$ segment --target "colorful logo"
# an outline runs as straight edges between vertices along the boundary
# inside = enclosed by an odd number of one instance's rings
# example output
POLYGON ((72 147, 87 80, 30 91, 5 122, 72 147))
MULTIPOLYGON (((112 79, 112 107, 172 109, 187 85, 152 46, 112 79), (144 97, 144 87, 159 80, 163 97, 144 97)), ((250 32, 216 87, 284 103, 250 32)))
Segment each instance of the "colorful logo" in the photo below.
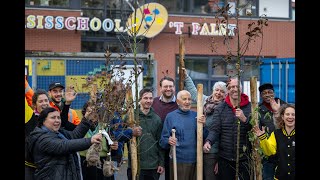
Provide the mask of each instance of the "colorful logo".
POLYGON ((156 3, 148 3, 135 10, 129 17, 126 23, 127 28, 128 26, 128 31, 127 31, 130 36, 136 35, 137 36, 144 36, 148 38, 154 37, 162 31, 166 25, 168 20, 168 13, 166 9, 163 5, 156 3))

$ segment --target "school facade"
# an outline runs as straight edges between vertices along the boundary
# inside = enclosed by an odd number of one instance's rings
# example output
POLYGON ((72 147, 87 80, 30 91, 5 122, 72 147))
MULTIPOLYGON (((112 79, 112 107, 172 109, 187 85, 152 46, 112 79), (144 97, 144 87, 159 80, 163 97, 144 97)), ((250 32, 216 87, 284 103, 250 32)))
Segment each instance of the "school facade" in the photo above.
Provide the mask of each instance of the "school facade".
MULTIPOLYGON (((47 89, 51 81, 59 81, 66 85, 76 84, 79 95, 73 104, 73 108, 80 111, 81 107, 88 98, 87 89, 83 88, 87 77, 100 72, 105 68, 104 64, 106 59, 104 55, 107 48, 112 53, 111 57, 114 61, 125 60, 127 66, 132 68, 134 58, 130 47, 132 40, 127 41, 128 33, 119 31, 132 13, 132 7, 124 1, 116 1, 110 5, 111 1, 95 1, 101 4, 90 4, 90 1, 75 1, 71 0, 60 6, 57 0, 55 5, 41 1, 26 1, 25 16, 25 58, 26 72, 30 85, 35 89, 40 88, 47 89)), ((229 76, 236 72, 234 64, 226 63, 223 59, 227 50, 223 36, 216 32, 217 23, 214 14, 204 13, 200 1, 195 0, 193 4, 181 7, 170 5, 164 0, 163 5, 167 11, 167 19, 161 21, 159 28, 152 37, 142 37, 137 44, 136 58, 140 59, 143 72, 139 80, 139 88, 146 86, 154 87, 158 96, 159 81, 165 74, 177 79, 176 87, 177 91, 179 84, 179 59, 181 51, 179 39, 183 36, 184 42, 184 61, 186 69, 196 84, 201 82, 204 87, 204 94, 210 94, 212 86, 216 81, 221 80, 225 81, 229 76), (216 48, 212 50, 213 40, 216 48)), ((240 16, 237 29, 240 35, 240 41, 245 40, 249 24, 253 22, 257 23, 258 17, 266 10, 271 13, 268 19, 268 25, 263 30, 263 38, 258 38, 255 42, 251 42, 241 61, 243 65, 242 81, 246 92, 250 76, 257 76, 259 82, 270 82, 275 84, 276 94, 289 102, 294 102, 295 89, 294 84, 295 34, 294 3, 287 0, 279 0, 269 4, 263 4, 263 1, 256 1, 240 16), (252 16, 246 16, 249 12, 252 16)), ((231 36, 231 48, 235 50, 237 36, 231 36)), ((232 17, 229 22, 233 29, 237 23, 232 17)), ((139 1, 141 7, 151 1, 139 1)), ((217 4, 222 6, 229 1, 219 1, 217 4)))

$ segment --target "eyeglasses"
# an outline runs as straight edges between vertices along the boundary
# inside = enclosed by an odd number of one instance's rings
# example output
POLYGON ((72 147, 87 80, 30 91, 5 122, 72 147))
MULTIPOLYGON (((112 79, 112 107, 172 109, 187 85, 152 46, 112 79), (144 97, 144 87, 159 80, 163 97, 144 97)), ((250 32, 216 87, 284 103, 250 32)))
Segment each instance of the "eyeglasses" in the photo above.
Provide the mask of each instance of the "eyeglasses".
POLYGON ((169 88, 170 88, 170 89, 174 87, 173 85, 164 85, 166 86, 161 86, 166 89, 169 88))

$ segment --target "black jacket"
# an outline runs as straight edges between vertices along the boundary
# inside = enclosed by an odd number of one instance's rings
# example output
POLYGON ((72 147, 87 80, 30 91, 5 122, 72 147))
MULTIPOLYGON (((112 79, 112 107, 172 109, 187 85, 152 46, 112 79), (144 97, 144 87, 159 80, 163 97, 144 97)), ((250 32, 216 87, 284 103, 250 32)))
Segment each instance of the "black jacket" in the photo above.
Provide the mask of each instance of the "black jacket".
MULTIPOLYGON (((263 125, 264 126, 267 133, 269 136, 275 129, 275 127, 273 119, 273 112, 268 109, 263 103, 262 101, 259 105, 259 127, 261 130, 263 125)), ((267 158, 264 158, 263 160, 268 162, 277 163, 278 157, 277 159, 276 155, 272 155, 267 158)), ((286 102, 280 99, 280 105, 282 105, 286 103, 286 102)), ((277 102, 279 98, 275 98, 276 103, 277 102)))
MULTIPOLYGON (((226 159, 230 161, 236 161, 237 133, 237 118, 229 105, 225 102, 221 102, 221 103, 217 105, 212 116, 211 116, 213 124, 209 128, 209 134, 206 139, 213 143, 214 142, 219 141, 219 149, 218 151, 219 157, 226 159)), ((248 131, 250 131, 252 127, 249 122, 251 110, 251 103, 249 103, 241 107, 241 109, 247 118, 247 123, 240 122, 240 152, 239 150, 240 155, 239 160, 245 160, 249 158, 248 156, 251 150, 251 144, 248 138, 248 131), (245 152, 242 151, 244 146, 247 148, 245 152)))
MULTIPOLYGON (((273 120, 273 112, 268 109, 263 103, 262 101, 259 105, 259 115, 260 113, 259 121, 259 125, 260 129, 264 126, 266 127, 266 131, 269 135, 275 130, 275 126, 273 120)), ((280 99, 280 105, 282 105, 286 103, 286 102, 280 99)), ((279 98, 275 98, 275 99, 277 102, 279 98)))
POLYGON ((277 155, 279 158, 279 163, 276 169, 275 177, 280 180, 294 180, 295 178, 295 130, 292 131, 291 134, 287 134, 287 132, 283 129, 278 129, 274 131, 277 144, 277 155))
MULTIPOLYGON (((30 146, 29 138, 28 138, 30 134, 35 128, 38 124, 38 115, 34 113, 30 119, 26 124, 25 122, 25 161, 27 161, 29 163, 33 163, 33 158, 31 152, 28 151, 28 146, 30 146)), ((61 113, 60 112, 61 120, 61 128, 66 128, 64 129, 72 131, 71 130, 75 129, 76 125, 68 121, 68 113, 70 105, 64 105, 64 107, 61 113)))
POLYGON ((58 131, 61 133, 53 132, 43 128, 37 127, 30 134, 29 139, 29 144, 28 148, 32 153, 34 161, 37 167, 35 174, 35 179, 70 180, 77 180, 81 179, 80 164, 79 165, 80 160, 78 157, 77 152, 87 149, 91 146, 91 138, 83 138, 89 129, 92 123, 86 119, 82 119, 81 123, 72 131, 68 131, 62 128, 58 131))

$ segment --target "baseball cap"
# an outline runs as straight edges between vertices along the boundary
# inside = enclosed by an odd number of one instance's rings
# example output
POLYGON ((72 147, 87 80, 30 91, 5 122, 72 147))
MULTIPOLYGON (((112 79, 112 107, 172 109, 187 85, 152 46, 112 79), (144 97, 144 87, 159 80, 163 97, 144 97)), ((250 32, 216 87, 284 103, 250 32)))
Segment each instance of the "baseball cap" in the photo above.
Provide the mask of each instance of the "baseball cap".
POLYGON ((268 89, 270 89, 274 91, 274 88, 272 84, 270 83, 266 83, 262 85, 258 88, 260 93, 265 90, 268 89))
POLYGON ((57 87, 61 87, 62 89, 66 88, 59 82, 54 82, 50 84, 49 87, 49 91, 57 87))

